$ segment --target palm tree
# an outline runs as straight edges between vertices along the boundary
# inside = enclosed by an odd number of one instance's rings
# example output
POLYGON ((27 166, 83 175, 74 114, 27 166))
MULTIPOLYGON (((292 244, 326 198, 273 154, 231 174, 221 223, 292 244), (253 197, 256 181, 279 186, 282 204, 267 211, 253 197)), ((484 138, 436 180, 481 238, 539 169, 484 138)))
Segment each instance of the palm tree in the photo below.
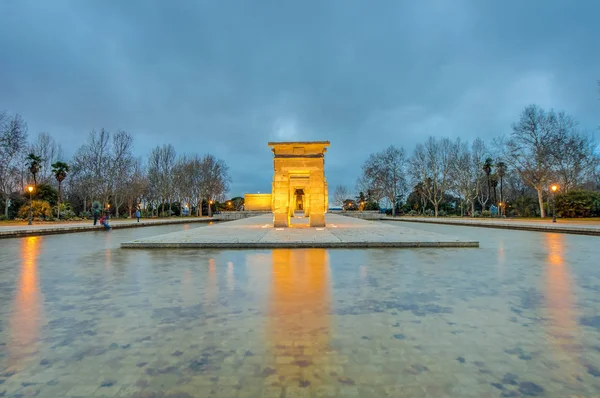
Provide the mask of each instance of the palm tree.
POLYGON ((496 206, 497 203, 496 196, 496 188, 498 184, 498 180, 496 176, 495 175, 491 177, 491 186, 493 189, 493 202, 496 206))
POLYGON ((58 182, 58 210, 57 215, 60 220, 60 215, 61 193, 61 183, 66 177, 70 169, 68 164, 64 162, 58 161, 51 165, 53 174, 58 182))
MULTIPOLYGON (((506 205, 503 201, 503 177, 505 176, 507 167, 505 163, 506 162, 501 161, 497 163, 496 168, 496 172, 498 176, 500 179, 500 203, 502 203, 501 211, 502 213, 502 207, 505 207, 506 205)), ((504 214, 500 214, 501 216, 504 214)))
POLYGON ((493 161, 490 157, 486 158, 484 163, 482 167, 482 169, 485 173, 487 177, 488 189, 488 198, 490 198, 491 191, 491 187, 490 174, 492 170, 493 165, 493 161))
POLYGON ((41 166, 42 159, 41 157, 34 154, 35 153, 31 153, 27 156, 26 160, 28 167, 29 165, 29 170, 33 176, 34 181, 34 185, 37 186, 36 175, 38 172, 41 166))

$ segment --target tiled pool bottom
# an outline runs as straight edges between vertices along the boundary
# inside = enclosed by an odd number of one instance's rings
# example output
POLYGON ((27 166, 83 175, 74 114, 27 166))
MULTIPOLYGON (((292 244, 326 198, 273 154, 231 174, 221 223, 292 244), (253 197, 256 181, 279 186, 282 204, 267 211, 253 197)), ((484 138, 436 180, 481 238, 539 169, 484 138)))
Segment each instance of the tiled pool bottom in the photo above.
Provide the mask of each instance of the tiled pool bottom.
MULTIPOLYGON (((600 395, 600 271, 597 266, 598 238, 526 232, 464 228, 459 231, 479 235, 481 249, 361 250, 188 251, 122 251, 116 246, 135 232, 127 231, 28 238, 0 241, 0 396, 79 397, 107 396, 138 397, 488 397, 512 396, 589 397, 600 395)), ((446 227, 426 226, 430 231, 446 227)))

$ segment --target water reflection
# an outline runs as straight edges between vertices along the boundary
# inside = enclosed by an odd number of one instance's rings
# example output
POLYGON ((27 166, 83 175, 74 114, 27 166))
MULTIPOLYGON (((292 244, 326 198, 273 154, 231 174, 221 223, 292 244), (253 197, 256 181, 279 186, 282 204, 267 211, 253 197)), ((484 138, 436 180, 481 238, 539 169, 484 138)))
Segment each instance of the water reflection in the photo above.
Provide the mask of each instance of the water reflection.
POLYGON ((319 375, 315 366, 324 364, 329 349, 330 331, 330 286, 329 265, 327 252, 323 249, 294 250, 280 249, 272 251, 272 280, 269 301, 270 305, 269 330, 269 342, 276 374, 275 384, 282 383, 304 387, 316 384, 319 375))
POLYGON ((216 263, 214 258, 210 258, 209 261, 208 274, 208 278, 206 286, 206 305, 212 305, 216 304, 217 297, 219 289, 216 271, 216 263))
POLYGON ((21 240, 20 254, 20 265, 18 286, 10 319, 9 337, 10 341, 8 346, 9 358, 9 367, 20 369, 26 357, 35 353, 42 319, 42 297, 39 289, 38 272, 38 258, 41 249, 42 237, 27 237, 21 240))
POLYGON ((578 357, 581 348, 575 311, 576 306, 575 299, 572 289, 572 282, 568 264, 565 260, 565 235, 547 233, 546 238, 546 245, 548 249, 548 254, 546 266, 546 304, 549 324, 548 337, 555 354, 561 362, 567 369, 568 374, 574 381, 575 373, 579 370, 578 357))

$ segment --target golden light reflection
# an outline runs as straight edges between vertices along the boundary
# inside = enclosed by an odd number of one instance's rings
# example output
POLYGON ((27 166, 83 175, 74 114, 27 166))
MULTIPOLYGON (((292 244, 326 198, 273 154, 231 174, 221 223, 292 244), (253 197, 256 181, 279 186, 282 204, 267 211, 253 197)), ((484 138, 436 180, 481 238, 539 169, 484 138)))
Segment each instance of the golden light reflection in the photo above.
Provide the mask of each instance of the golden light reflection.
POLYGON ((234 266, 232 262, 228 262, 227 265, 227 286, 228 290, 233 291, 235 288, 234 270, 234 266))
POLYGON ((209 261, 208 274, 208 281, 206 293, 206 298, 208 303, 212 303, 217 297, 218 293, 218 285, 215 259, 210 257, 209 261))
POLYGON ((545 234, 548 253, 546 268, 546 292, 545 296, 548 315, 549 327, 548 336, 550 344, 554 348, 553 352, 561 364, 561 370, 566 370, 570 380, 576 382, 576 373, 581 371, 578 359, 578 354, 580 350, 580 339, 577 320, 576 303, 572 290, 572 281, 568 264, 565 260, 564 252, 565 248, 565 234, 545 234))
POLYGON ((329 265, 327 253, 324 249, 311 249, 303 250, 277 249, 272 251, 272 280, 269 301, 270 305, 269 328, 269 342, 273 356, 273 363, 276 378, 273 383, 296 384, 310 382, 314 388, 320 376, 316 366, 323 364, 329 351, 330 329, 330 294, 329 265))
POLYGON ((192 273, 189 268, 184 270, 182 278, 182 298, 184 305, 190 306, 196 303, 196 290, 194 287, 194 282, 192 273))
POLYGON ((112 253, 110 248, 107 248, 105 251, 105 268, 108 272, 109 271, 112 269, 112 253))
POLYGON ((503 279, 504 277, 505 265, 505 253, 504 242, 505 241, 501 240, 498 243, 498 262, 497 275, 499 279, 503 279))
POLYGON ((359 267, 360 271, 360 274, 361 280, 366 281, 367 277, 367 267, 363 265, 359 267))
POLYGON ((9 340, 8 348, 9 352, 9 366, 18 369, 22 367, 23 359, 36 351, 36 344, 42 323, 42 298, 39 290, 38 271, 38 259, 41 247, 42 237, 26 237, 21 240, 20 256, 21 262, 18 284, 13 310, 10 317, 9 340))

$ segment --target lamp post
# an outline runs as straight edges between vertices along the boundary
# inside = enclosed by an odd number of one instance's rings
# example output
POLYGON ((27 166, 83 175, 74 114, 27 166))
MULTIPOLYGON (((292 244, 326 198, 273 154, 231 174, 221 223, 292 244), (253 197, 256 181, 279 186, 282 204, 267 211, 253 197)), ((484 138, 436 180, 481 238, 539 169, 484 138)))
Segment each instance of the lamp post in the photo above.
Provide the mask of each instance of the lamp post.
POLYGON ((208 205, 208 217, 212 217, 212 208, 213 200, 209 200, 208 205))
POLYGON ((30 205, 29 220, 28 225, 32 225, 32 220, 33 216, 32 213, 32 193, 34 189, 34 187, 32 186, 28 186, 28 190, 30 195, 30 205))
POLYGON ((556 223, 556 216, 555 209, 556 205, 555 200, 556 192, 558 189, 559 188, 558 185, 554 184, 551 187, 551 189, 553 193, 553 215, 552 222, 555 223, 556 223))

